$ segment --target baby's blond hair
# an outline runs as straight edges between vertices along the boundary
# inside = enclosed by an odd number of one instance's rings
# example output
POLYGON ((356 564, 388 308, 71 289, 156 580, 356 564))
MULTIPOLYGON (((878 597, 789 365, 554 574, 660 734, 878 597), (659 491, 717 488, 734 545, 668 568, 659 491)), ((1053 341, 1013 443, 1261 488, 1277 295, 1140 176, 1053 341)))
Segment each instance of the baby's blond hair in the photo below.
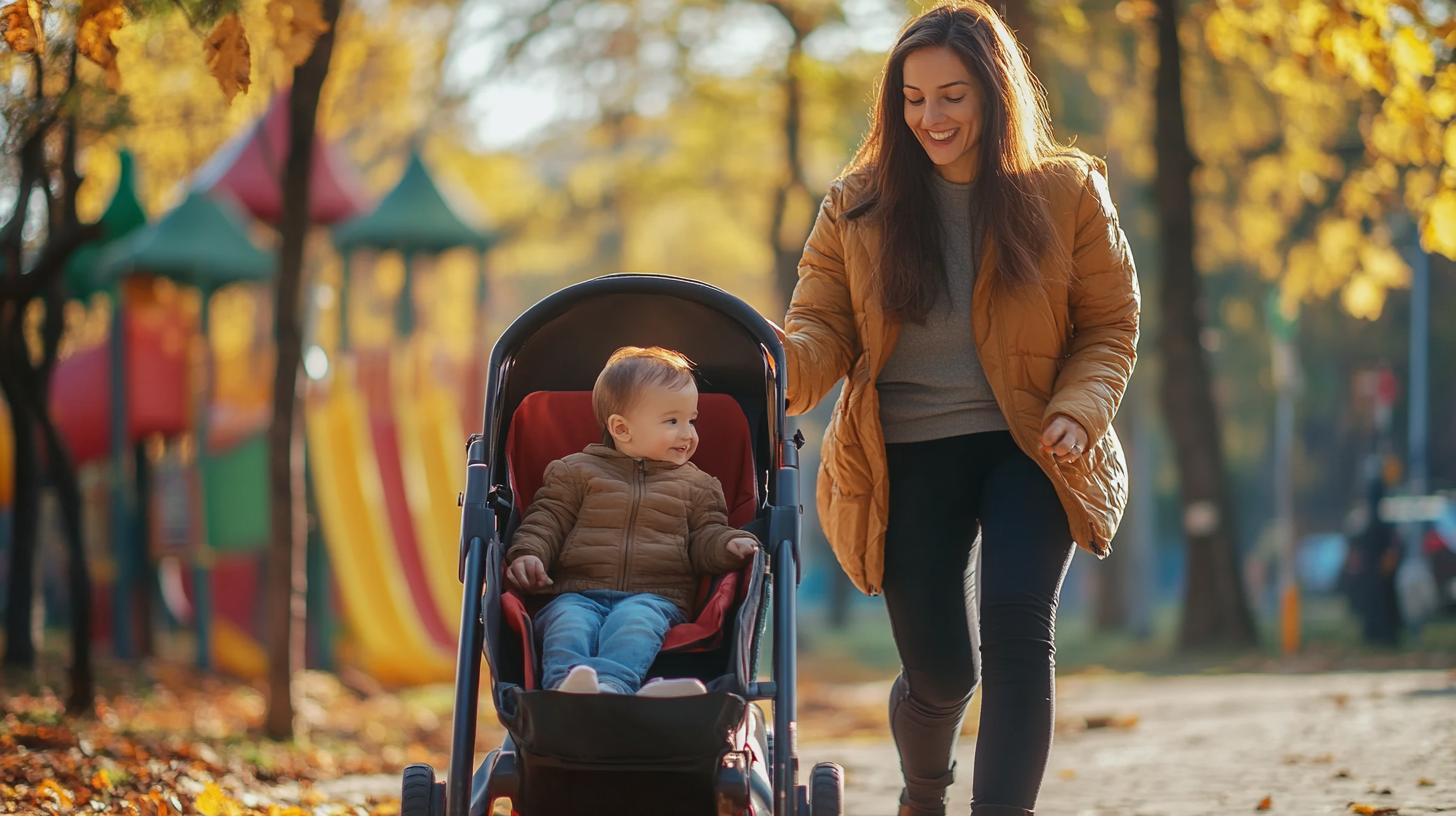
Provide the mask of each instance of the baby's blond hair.
POLYGON ((681 353, 660 347, 647 347, 626 346, 618 349, 611 355, 596 380, 593 390, 593 408, 597 420, 605 429, 608 419, 614 414, 626 414, 643 388, 654 385, 672 389, 679 389, 695 382, 692 362, 681 353))

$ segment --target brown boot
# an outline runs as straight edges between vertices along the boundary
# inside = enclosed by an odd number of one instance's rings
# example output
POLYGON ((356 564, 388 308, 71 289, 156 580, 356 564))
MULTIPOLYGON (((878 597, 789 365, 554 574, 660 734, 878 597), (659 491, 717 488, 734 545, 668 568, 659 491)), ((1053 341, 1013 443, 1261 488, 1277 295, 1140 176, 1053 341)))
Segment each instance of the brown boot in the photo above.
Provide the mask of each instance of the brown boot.
POLYGON ((901 769, 905 784, 900 796, 899 816, 944 816, 947 811, 947 792, 954 781, 956 764, 953 758, 964 712, 964 705, 948 711, 928 709, 910 699, 907 680, 902 672, 892 685, 889 704, 890 730, 901 759, 901 769), (935 763, 926 769, 928 755, 935 763))
POLYGON ((898 812, 898 816, 945 816, 947 809, 944 800, 939 806, 919 804, 913 804, 909 802, 906 792, 902 790, 898 812))

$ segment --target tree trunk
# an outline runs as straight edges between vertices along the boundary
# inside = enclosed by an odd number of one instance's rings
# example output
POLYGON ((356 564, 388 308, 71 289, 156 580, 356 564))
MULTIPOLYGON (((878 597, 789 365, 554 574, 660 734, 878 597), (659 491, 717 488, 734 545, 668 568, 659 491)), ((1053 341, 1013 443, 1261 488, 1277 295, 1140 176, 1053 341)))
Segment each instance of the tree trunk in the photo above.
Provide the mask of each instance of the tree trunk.
MULTIPOLYGON (((33 378, 34 387, 29 390, 32 416, 45 445, 51 483, 57 497, 67 558, 68 592, 71 615, 71 644, 70 687, 66 704, 68 711, 79 714, 91 712, 94 692, 91 658, 91 586, 84 548, 82 497, 76 469, 70 454, 50 414, 49 389, 65 327, 65 289, 62 275, 57 271, 52 272, 52 282, 46 293, 42 337, 42 358, 33 378)), ((74 169, 75 131, 74 124, 68 121, 65 131, 64 179, 60 218, 65 230, 76 227, 74 192, 79 189, 80 180, 74 169)), ((73 54, 71 70, 75 70, 73 54)))
POLYGON ((67 710, 75 715, 91 711, 94 694, 94 679, 91 663, 91 591, 89 571, 84 548, 82 497, 75 467, 63 440, 48 413, 37 413, 36 418, 46 449, 51 481, 57 495, 67 556, 68 593, 71 613, 71 642, 70 689, 66 704, 67 710))
POLYGON ((40 505, 39 460, 35 444, 34 425, 24 381, 29 366, 28 353, 19 329, 19 319, 17 315, 12 326, 4 326, 0 344, 7 349, 0 357, 0 387, 4 392, 9 411, 14 451, 14 487, 9 571, 6 592, 4 666, 28 668, 36 664, 33 611, 40 505))
POLYGON ((1014 34, 1026 57, 1028 67, 1035 75, 1037 64, 1035 59, 1036 15, 1030 5, 1030 0, 1000 0, 999 10, 1003 19, 1014 34))
POLYGON ((289 109, 289 146, 282 183, 283 203, 280 252, 275 305, 276 363, 271 424, 268 432, 271 518, 267 565, 268 704, 264 731, 272 739, 292 739, 294 710, 291 694, 291 675, 303 665, 306 578, 305 559, 306 522, 303 447, 301 438, 299 388, 303 332, 300 298, 303 287, 303 259, 310 218, 310 180, 318 101, 328 71, 342 0, 324 0, 323 11, 329 30, 320 37, 308 59, 295 69, 289 109))
POLYGON ((769 238, 773 253, 775 289, 786 309, 797 280, 797 269, 808 227, 804 226, 804 235, 796 235, 797 240, 785 241, 784 234, 790 199, 793 194, 809 195, 802 165, 802 84, 800 75, 804 40, 808 33, 786 16, 793 34, 781 81, 785 97, 782 123, 785 157, 784 175, 780 184, 773 192, 769 238))
POLYGON ((156 648, 153 627, 154 614, 153 591, 156 586, 156 565, 152 560, 152 474, 144 443, 134 441, 127 449, 132 461, 131 473, 135 502, 130 521, 132 529, 127 538, 133 544, 129 556, 135 559, 135 578, 132 583, 132 595, 129 601, 132 611, 132 635, 137 657, 147 660, 155 656, 156 648))
POLYGON ((1128 627, 1129 620, 1128 607, 1129 563, 1124 553, 1119 553, 1117 557, 1112 557, 1094 565, 1092 572, 1093 598, 1093 625, 1096 631, 1106 633, 1124 632, 1128 627))
POLYGON ((1211 386, 1210 370, 1201 345, 1202 326, 1200 282, 1194 262, 1193 200, 1191 178, 1195 163, 1187 139, 1181 83, 1181 49, 1178 37, 1178 0, 1158 0, 1157 30, 1159 61, 1156 78, 1156 189, 1162 252, 1160 347, 1163 355, 1162 407, 1175 449, 1187 546, 1184 607, 1179 636, 1181 649, 1252 645, 1257 638, 1240 575, 1234 519, 1226 479, 1217 412, 1211 386))

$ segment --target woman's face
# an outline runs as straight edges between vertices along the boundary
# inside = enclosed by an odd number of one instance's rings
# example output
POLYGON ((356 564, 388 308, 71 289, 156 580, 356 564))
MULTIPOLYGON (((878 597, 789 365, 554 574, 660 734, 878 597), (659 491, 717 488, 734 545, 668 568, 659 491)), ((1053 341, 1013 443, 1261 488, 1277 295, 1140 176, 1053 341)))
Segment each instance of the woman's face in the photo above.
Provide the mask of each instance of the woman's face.
POLYGON ((906 123, 942 176, 952 182, 965 183, 973 179, 979 152, 981 129, 981 93, 979 87, 955 52, 943 45, 915 50, 906 57, 903 68, 904 115, 906 123))

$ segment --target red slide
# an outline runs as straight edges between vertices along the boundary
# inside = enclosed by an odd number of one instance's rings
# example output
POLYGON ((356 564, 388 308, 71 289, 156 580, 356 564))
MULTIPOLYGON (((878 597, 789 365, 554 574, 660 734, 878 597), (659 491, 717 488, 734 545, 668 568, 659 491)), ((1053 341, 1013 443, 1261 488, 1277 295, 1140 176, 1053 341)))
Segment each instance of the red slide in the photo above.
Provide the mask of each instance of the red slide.
POLYGON ((387 514, 406 581, 425 628, 433 640, 448 648, 454 648, 456 641, 433 599, 407 497, 401 461, 397 426, 393 412, 394 399, 388 350, 361 351, 355 353, 359 382, 369 408, 371 433, 384 494, 387 514))

